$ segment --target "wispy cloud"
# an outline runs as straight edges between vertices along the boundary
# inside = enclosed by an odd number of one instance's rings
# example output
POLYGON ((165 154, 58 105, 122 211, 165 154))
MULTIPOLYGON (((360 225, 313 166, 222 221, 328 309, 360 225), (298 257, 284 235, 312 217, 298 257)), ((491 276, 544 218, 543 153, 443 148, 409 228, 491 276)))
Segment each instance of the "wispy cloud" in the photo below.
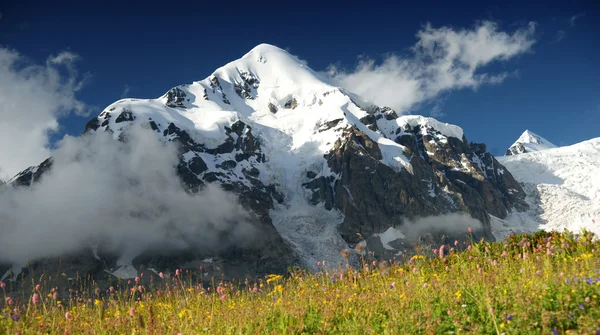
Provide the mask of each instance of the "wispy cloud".
POLYGON ((131 89, 132 88, 128 85, 124 85, 124 87, 123 91, 121 95, 121 98, 125 98, 128 97, 131 89))
POLYGON ((586 14, 585 12, 581 12, 571 16, 568 20, 568 21, 571 26, 575 26, 577 20, 585 16, 586 14))
MULTIPOLYGON (((484 84, 499 84, 511 75, 507 72, 494 73, 478 72, 481 68, 495 61, 506 61, 531 50, 535 40, 535 30, 536 24, 532 22, 511 33, 501 31, 495 22, 483 21, 471 29, 462 29, 458 30, 448 27, 435 28, 428 23, 416 35, 418 41, 411 49, 412 55, 407 57, 396 55, 388 56, 379 63, 369 58, 361 58, 357 67, 352 71, 347 71, 331 64, 328 70, 329 76, 339 85, 377 104, 390 106, 400 113, 406 113, 411 107, 434 98, 440 94, 448 91, 465 88, 475 89, 484 84)), ((435 113, 442 112, 437 109, 435 113)))
POLYGON ((82 88, 89 76, 79 76, 75 64, 79 58, 76 54, 67 51, 48 57, 45 64, 32 64, 15 50, 0 47, 0 119, 0 144, 0 179, 8 179, 26 167, 38 164, 50 155, 49 146, 49 135, 59 130, 58 119, 72 113, 85 115, 88 107, 76 97, 76 92, 82 88))
POLYGON ((563 30, 559 30, 556 35, 556 41, 558 42, 562 41, 565 37, 566 36, 566 32, 563 30))

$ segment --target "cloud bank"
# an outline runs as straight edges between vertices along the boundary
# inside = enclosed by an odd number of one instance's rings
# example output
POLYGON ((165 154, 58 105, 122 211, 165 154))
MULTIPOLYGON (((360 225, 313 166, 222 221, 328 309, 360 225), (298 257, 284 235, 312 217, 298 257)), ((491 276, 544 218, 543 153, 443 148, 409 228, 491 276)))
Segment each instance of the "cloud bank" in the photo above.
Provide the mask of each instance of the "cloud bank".
POLYGON ((39 258, 66 255, 90 246, 97 246, 100 251, 122 257, 118 263, 125 264, 143 251, 150 250, 166 253, 189 248, 196 250, 213 251, 250 238, 255 231, 234 195, 225 192, 218 186, 210 186, 194 196, 183 189, 175 168, 178 161, 177 149, 173 143, 165 143, 153 132, 134 125, 129 132, 125 142, 115 141, 108 132, 100 132, 76 138, 68 136, 58 143, 58 147, 53 153, 53 168, 31 187, 7 188, 0 194, 0 263, 21 264, 39 258))
POLYGON ((508 60, 531 50, 534 43, 535 23, 529 23, 526 27, 522 27, 511 33, 500 31, 495 22, 483 21, 471 29, 456 30, 448 27, 433 28, 429 23, 416 34, 418 41, 411 49, 411 55, 407 57, 396 55, 388 56, 379 63, 369 58, 361 58, 356 68, 351 72, 332 65, 328 70, 328 74, 336 84, 369 100, 376 104, 390 106, 400 113, 406 113, 413 106, 436 97, 443 92, 466 88, 475 89, 484 84, 498 84, 509 76, 509 72, 493 73, 480 72, 479 70, 492 62, 508 60))
POLYGON ((27 59, 14 50, 0 47, 0 120, 0 179, 6 180, 29 166, 36 165, 50 156, 49 143, 49 134, 59 130, 58 119, 74 112, 81 115, 85 115, 86 105, 76 98, 75 94, 83 87, 88 76, 79 76, 74 63, 80 58, 75 54, 70 52, 62 52, 57 55, 49 57, 43 65, 29 63, 27 59))

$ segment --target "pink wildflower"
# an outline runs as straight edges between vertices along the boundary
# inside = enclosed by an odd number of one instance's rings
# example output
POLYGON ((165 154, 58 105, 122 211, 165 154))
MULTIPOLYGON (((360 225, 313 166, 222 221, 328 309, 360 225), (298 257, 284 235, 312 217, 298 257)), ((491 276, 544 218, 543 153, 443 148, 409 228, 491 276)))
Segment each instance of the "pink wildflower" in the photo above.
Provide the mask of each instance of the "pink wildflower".
POLYGON ((65 319, 67 320, 71 320, 72 318, 72 317, 70 313, 70 312, 67 311, 65 314, 65 319))
POLYGON ((35 293, 32 296, 32 301, 34 305, 35 305, 39 304, 40 300, 40 298, 39 294, 35 293))
POLYGON ((225 301, 226 297, 226 295, 222 295, 220 298, 221 301, 225 301))
POLYGON ((11 297, 6 297, 5 299, 6 305, 12 305, 14 303, 11 297))
POLYGON ((472 245, 468 245, 467 250, 470 252, 472 249, 472 245))
POLYGON ((179 276, 181 273, 180 269, 176 269, 175 274, 175 276, 179 276))
POLYGON ((443 259, 444 257, 444 253, 445 245, 441 245, 443 246, 440 246, 439 251, 439 257, 443 259))
POLYGON ((4 289, 6 285, 3 281, 0 281, 0 288, 4 289))
POLYGON ((131 316, 135 315, 135 308, 131 307, 129 311, 129 313, 131 316))
POLYGON ((162 272, 160 272, 159 275, 160 278, 163 279, 164 279, 164 273, 162 272))
POLYGON ((471 233, 472 233, 472 228, 470 227, 468 227, 468 232, 471 233))
POLYGON ((454 242, 454 246, 458 246, 459 244, 459 243, 456 239, 454 242))
POLYGON ((36 292, 37 291, 40 291, 41 289, 41 287, 38 283, 35 287, 36 292))
POLYGON ((138 277, 135 277, 135 282, 138 283, 139 283, 141 279, 140 279, 139 275, 138 277))

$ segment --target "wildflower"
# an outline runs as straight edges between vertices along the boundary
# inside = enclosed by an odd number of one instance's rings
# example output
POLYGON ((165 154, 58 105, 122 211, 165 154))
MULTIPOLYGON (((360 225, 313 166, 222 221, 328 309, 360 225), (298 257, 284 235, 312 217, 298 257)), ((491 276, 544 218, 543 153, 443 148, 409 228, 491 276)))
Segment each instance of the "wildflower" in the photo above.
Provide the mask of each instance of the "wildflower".
POLYGON ((457 291, 455 294, 456 298, 459 299, 460 299, 462 295, 460 291, 457 291))
POLYGON ((351 255, 351 251, 348 249, 343 249, 341 252, 341 256, 346 259, 348 259, 351 255))
POLYGON ((366 242, 364 241, 362 241, 355 246, 355 251, 360 254, 364 251, 366 247, 366 242))
POLYGON ((101 301, 97 299, 94 300, 94 305, 97 306, 99 306, 101 303, 101 301))
POLYGON ((510 313, 506 318, 507 322, 508 320, 509 322, 513 320, 513 317, 510 313))
POLYGON ((472 233, 472 228, 470 227, 468 227, 468 232, 471 233, 472 233))
POLYGON ((396 285, 396 282, 395 281, 390 284, 390 289, 394 289, 396 285))
POLYGON ((180 269, 176 269, 175 274, 175 276, 179 276, 181 273, 180 269))
POLYGON ((221 301, 225 301, 226 299, 226 295, 222 295, 220 298, 221 301))
POLYGON ((65 314, 65 319, 67 320, 71 320, 72 318, 72 317, 70 313, 70 312, 67 311, 65 314))
POLYGON ((444 251, 445 245, 441 245, 443 246, 440 246, 439 251, 439 257, 443 259, 444 257, 444 251))
POLYGON ((164 273, 162 272, 160 272, 159 275, 160 278, 163 279, 164 279, 164 273))
POLYGON ((423 288, 427 288, 428 287, 428 283, 424 283, 423 286, 423 288))
POLYGON ((6 284, 2 281, 0 281, 0 288, 5 289, 6 284))
POLYGON ((497 266, 498 262, 497 264, 497 260, 493 260, 492 264, 493 266, 497 266))
POLYGON ((32 301, 34 305, 36 305, 40 302, 40 298, 39 294, 35 293, 32 296, 32 301))
POLYGON ((139 278, 141 277, 137 276, 135 278, 135 282, 138 283, 139 283, 141 279, 139 278))
POLYGON ((468 245, 467 248, 468 251, 470 252, 472 249, 472 245, 468 245))
POLYGON ((583 304, 579 304, 579 308, 583 310, 585 309, 585 306, 583 304))
POLYGON ((588 297, 587 297, 584 299, 586 303, 589 303, 591 299, 588 297))
POLYGON ((494 309, 492 308, 490 308, 489 312, 490 310, 490 314, 494 314, 494 309))
POLYGON ((132 316, 136 315, 135 314, 135 308, 131 307, 129 311, 129 314, 132 316))
POLYGON ((454 242, 454 246, 458 246, 459 244, 459 243, 456 239, 454 242))
POLYGON ((20 320, 20 316, 17 314, 13 314, 15 315, 12 315, 11 319, 16 322, 18 322, 20 320))
POLYGON ((317 266, 321 267, 319 266, 321 266, 321 262, 319 262, 321 261, 317 262, 317 266))

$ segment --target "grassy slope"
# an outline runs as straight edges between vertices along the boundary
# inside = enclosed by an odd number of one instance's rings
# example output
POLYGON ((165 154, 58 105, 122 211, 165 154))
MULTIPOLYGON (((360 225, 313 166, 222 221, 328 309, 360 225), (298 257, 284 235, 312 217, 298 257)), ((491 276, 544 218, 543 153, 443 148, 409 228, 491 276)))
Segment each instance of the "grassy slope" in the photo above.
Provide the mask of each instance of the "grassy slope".
POLYGON ((502 242, 492 243, 473 243, 469 250, 447 253, 452 246, 445 246, 446 254, 422 254, 395 263, 366 261, 361 271, 341 266, 335 269, 327 268, 316 274, 296 272, 285 278, 274 275, 254 283, 218 283, 208 290, 196 284, 184 274, 167 279, 163 283, 137 288, 133 282, 120 292, 73 294, 72 298, 59 302, 42 283, 40 289, 40 303, 26 305, 13 301, 12 306, 5 306, 0 317, 0 334, 65 334, 280 334, 318 333, 329 334, 502 334, 596 334, 600 326, 600 242, 592 242, 589 234, 576 238, 568 234, 539 233, 534 235, 513 236, 502 242))

